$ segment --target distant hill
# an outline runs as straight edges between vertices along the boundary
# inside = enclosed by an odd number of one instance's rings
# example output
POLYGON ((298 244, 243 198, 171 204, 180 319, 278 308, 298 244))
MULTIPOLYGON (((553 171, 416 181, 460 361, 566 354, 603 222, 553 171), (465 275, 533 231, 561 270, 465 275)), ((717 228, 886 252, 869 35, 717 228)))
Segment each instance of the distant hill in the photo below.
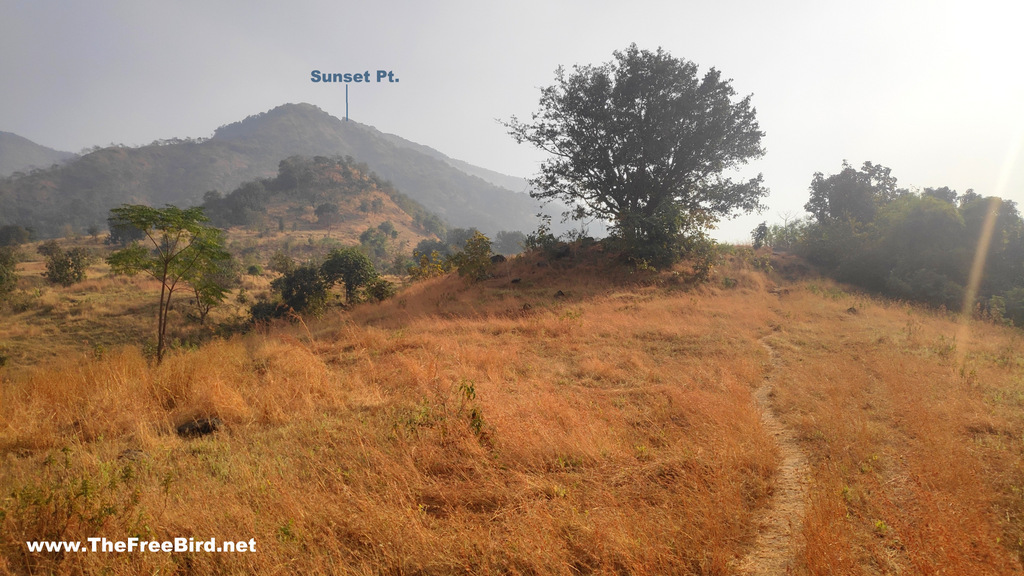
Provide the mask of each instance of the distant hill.
MULTIPOLYGON (((523 193, 502 188, 467 172, 470 167, 429 148, 352 121, 343 121, 310 104, 288 104, 219 128, 210 139, 171 139, 136 148, 110 147, 82 156, 64 165, 0 181, 0 224, 17 224, 34 227, 40 236, 55 235, 68 223, 80 231, 91 225, 104 225, 109 208, 125 202, 186 205, 200 204, 207 190, 231 191, 245 181, 276 176, 280 161, 291 156, 351 156, 429 210, 441 216, 451 227, 477 227, 490 235, 499 230, 533 231, 537 226, 538 203, 523 193)), ((476 168, 478 174, 502 175, 476 168)))
POLYGON ((76 157, 73 153, 55 150, 35 143, 28 139, 9 132, 0 132, 0 177, 5 177, 17 172, 26 172, 38 168, 48 168, 55 164, 76 157))

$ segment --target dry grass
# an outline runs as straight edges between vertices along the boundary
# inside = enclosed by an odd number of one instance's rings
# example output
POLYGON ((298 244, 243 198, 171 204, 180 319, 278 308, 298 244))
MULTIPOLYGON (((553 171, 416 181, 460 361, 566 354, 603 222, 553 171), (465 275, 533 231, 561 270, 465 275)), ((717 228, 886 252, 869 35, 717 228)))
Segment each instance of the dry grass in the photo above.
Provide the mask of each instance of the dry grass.
POLYGON ((523 281, 515 286, 500 277, 483 286, 469 286, 455 276, 414 285, 395 300, 308 325, 285 326, 175 354, 155 368, 132 348, 95 358, 70 359, 3 382, 1 445, 7 462, 0 476, 4 488, 2 553, 10 571, 152 571, 159 570, 355 573, 726 573, 752 540, 750 516, 766 504, 777 456, 764 432, 748 392, 762 375, 765 355, 753 337, 764 318, 741 305, 750 296, 739 291, 706 294, 610 280, 590 269, 563 275, 536 273, 532 262, 511 268, 523 281), (249 555, 28 555, 22 542, 37 539, 121 538, 131 535, 258 540, 259 552, 249 555), (186 441, 172 434, 173 425, 208 414, 226 421, 226 430, 208 438, 186 441), (146 453, 140 460, 122 457, 128 449, 146 453))
POLYGON ((772 366, 762 340, 778 354, 773 373, 776 412, 796 433, 811 462, 813 479, 797 567, 806 574, 962 573, 998 574, 1019 572, 1024 394, 1017 332, 991 326, 975 326, 971 342, 951 342, 956 326, 945 317, 852 295, 822 280, 773 281, 735 256, 708 284, 694 289, 672 272, 634 275, 596 259, 541 267, 526 259, 500 266, 494 279, 472 286, 453 276, 414 284, 390 301, 305 324, 277 325, 266 331, 173 353, 157 367, 132 348, 53 361, 34 369, 0 372, 0 573, 195 572, 402 574, 731 574, 754 542, 753 519, 771 503, 778 452, 761 423, 751 393, 772 366), (28 554, 24 540, 127 537, 257 540, 254 554, 28 554), (201 439, 182 440, 172 428, 197 416, 218 416, 225 430, 201 439), (777 283, 789 292, 768 293, 777 283))
POLYGON ((1011 399, 1021 385, 1020 331, 984 324, 973 324, 970 342, 956 342, 957 325, 947 316, 850 294, 828 282, 815 281, 792 287, 776 306, 777 330, 766 339, 780 354, 787 378, 776 385, 778 406, 785 422, 799 434, 811 459, 813 474, 811 504, 803 531, 806 540, 805 569, 808 574, 1007 574, 1020 572, 1022 502, 1019 495, 1024 405, 1011 399))

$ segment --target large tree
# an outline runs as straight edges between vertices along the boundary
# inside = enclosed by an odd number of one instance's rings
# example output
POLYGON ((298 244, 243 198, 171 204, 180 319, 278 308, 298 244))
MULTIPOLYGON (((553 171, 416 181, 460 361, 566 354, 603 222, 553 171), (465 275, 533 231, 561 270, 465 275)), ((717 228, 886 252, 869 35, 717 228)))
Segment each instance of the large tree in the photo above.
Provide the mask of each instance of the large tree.
POLYGON ((897 179, 892 176, 889 168, 869 162, 864 163, 861 170, 857 170, 844 160, 842 172, 826 177, 820 172, 814 174, 810 187, 810 198, 804 209, 812 213, 819 224, 826 224, 855 222, 863 224, 873 220, 879 207, 884 205, 905 194, 905 190, 896 189, 897 179))
POLYGON ((746 181, 734 181, 725 174, 763 155, 760 131, 749 96, 738 99, 729 81, 713 68, 699 76, 697 64, 673 57, 659 48, 656 52, 641 50, 634 44, 622 52, 614 52, 615 60, 598 66, 575 66, 570 74, 559 67, 554 85, 542 89, 540 108, 527 123, 513 117, 507 125, 517 142, 528 142, 553 155, 541 165, 541 173, 532 180, 534 197, 548 200, 558 198, 574 206, 573 218, 598 218, 612 222, 612 233, 624 241, 626 250, 638 256, 668 261, 678 256, 685 240, 701 234, 717 220, 740 211, 750 212, 761 208, 760 200, 767 195, 760 176, 746 181))
POLYGON ((141 205, 124 205, 111 210, 111 220, 130 225, 144 233, 144 243, 134 242, 129 246, 110 255, 107 260, 114 273, 133 274, 144 271, 162 283, 158 317, 157 360, 162 361, 165 349, 165 337, 173 292, 182 285, 210 278, 203 272, 218 268, 217 264, 228 261, 231 257, 225 250, 222 230, 207 225, 208 221, 201 207, 183 209, 169 205, 162 209, 141 205))

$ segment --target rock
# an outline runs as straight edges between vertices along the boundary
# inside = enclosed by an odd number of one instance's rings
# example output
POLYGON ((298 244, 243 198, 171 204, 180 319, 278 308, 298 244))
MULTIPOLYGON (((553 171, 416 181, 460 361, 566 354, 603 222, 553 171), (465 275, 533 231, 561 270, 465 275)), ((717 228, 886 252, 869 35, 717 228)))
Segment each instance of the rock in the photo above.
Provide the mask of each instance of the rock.
POLYGON ((186 422, 177 427, 177 434, 184 438, 195 438, 210 434, 220 429, 223 425, 222 421, 215 416, 210 418, 201 418, 186 422))
POLYGON ((136 462, 148 460, 149 456, 144 451, 137 449, 125 449, 119 454, 118 459, 121 460, 136 462))
POLYGON ((559 290, 555 293, 554 297, 557 298, 563 298, 567 295, 561 290, 559 290))
POLYGON ((855 315, 859 313, 858 309, 852 306, 845 311, 849 314, 855 315))
POLYGON ((496 264, 506 262, 507 258, 503 255, 499 254, 497 254, 492 256, 491 257, 490 259, 492 264, 496 264))
POLYGON ((510 283, 515 284, 517 284, 521 282, 521 278, 517 277, 510 280, 510 283))

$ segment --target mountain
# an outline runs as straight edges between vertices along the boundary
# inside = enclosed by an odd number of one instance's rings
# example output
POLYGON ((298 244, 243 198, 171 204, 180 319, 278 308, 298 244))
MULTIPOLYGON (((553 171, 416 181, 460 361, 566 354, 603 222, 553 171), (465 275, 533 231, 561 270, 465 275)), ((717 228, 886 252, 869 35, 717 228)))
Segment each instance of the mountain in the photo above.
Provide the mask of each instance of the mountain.
POLYGON ((28 139, 9 132, 0 132, 0 177, 5 177, 18 172, 26 172, 33 169, 46 168, 75 157, 73 153, 55 150, 35 143, 28 139))
MULTIPOLYGON (((182 205, 199 204, 207 190, 230 191, 246 181, 275 176, 281 160, 294 156, 351 156, 454 227, 476 227, 489 234, 502 230, 534 231, 539 204, 526 194, 506 189, 466 172, 470 166, 451 159, 436 151, 353 121, 343 121, 310 104, 287 104, 218 128, 210 139, 168 139, 137 148, 112 147, 99 150, 59 166, 0 181, 0 224, 17 224, 34 227, 39 235, 56 235, 67 224, 80 231, 91 225, 104 225, 109 208, 126 202, 182 205)), ((497 174, 474 168, 479 174, 497 174)))

